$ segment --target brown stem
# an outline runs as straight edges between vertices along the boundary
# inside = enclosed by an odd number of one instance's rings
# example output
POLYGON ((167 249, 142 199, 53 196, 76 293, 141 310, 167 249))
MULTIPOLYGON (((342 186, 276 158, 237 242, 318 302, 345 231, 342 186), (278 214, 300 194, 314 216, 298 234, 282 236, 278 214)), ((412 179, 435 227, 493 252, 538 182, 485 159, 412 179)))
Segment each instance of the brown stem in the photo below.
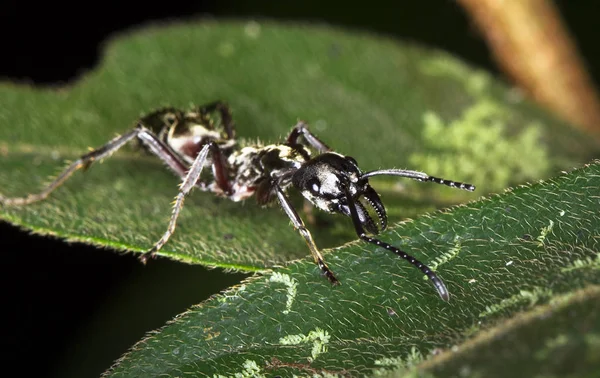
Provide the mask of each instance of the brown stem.
POLYGON ((470 14, 487 40, 489 46, 497 62, 508 75, 536 101, 568 121, 596 135, 600 135, 600 102, 589 76, 568 32, 562 23, 558 11, 550 0, 457 0, 470 14))

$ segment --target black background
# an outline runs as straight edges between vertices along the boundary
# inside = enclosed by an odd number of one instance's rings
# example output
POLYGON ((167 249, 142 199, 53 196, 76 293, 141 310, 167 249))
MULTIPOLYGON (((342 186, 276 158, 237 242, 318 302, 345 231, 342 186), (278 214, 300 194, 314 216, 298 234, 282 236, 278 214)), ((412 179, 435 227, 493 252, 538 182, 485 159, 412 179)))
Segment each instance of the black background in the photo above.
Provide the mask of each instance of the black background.
MULTIPOLYGON (((0 223, 0 251, 2 255, 0 274, 2 309, 2 365, 5 372, 12 367, 35 376, 97 376, 147 331, 159 327, 167 320, 211 294, 191 290, 183 298, 172 299, 169 290, 151 285, 168 272, 175 285, 194 287, 193 277, 208 274, 223 282, 224 287, 240 279, 242 275, 223 276, 218 272, 159 259, 144 269, 134 257, 79 245, 69 245, 57 240, 30 235, 4 223, 0 223), (152 299, 131 304, 133 315, 105 324, 102 335, 89 331, 90 324, 98 321, 94 315, 133 282, 148 287, 152 299)), ((477 31, 457 4, 449 0, 433 0, 390 3, 374 0, 364 3, 313 1, 172 1, 156 4, 133 5, 123 1, 83 2, 75 4, 48 2, 5 1, 0 2, 0 80, 42 85, 59 85, 70 82, 97 64, 103 40, 117 32, 145 23, 184 18, 260 18, 314 21, 381 33, 450 51, 464 60, 500 75, 477 31)), ((596 82, 600 76, 600 50, 596 1, 563 1, 557 4, 596 82)))

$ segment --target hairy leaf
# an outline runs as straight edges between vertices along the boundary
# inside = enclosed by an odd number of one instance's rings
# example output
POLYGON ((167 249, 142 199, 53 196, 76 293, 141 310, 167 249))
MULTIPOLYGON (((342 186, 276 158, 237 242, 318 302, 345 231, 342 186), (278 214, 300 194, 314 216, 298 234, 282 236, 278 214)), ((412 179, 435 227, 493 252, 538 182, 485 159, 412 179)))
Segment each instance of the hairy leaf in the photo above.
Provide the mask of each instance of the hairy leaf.
POLYGON ((257 275, 242 284, 195 307, 138 344, 113 367, 106 376, 178 376, 193 375, 224 376, 325 375, 354 376, 387 366, 394 367, 397 361, 418 362, 420 356, 430 354, 435 348, 448 348, 463 341, 480 329, 538 303, 545 303, 557 296, 600 282, 598 230, 600 226, 600 160, 582 168, 541 183, 518 187, 504 194, 404 223, 380 237, 429 263, 433 262, 451 292, 451 302, 440 301, 431 285, 419 271, 386 250, 362 243, 350 243, 327 255, 343 284, 334 288, 321 278, 312 261, 302 260, 263 275, 257 275))
POLYGON ((421 357, 415 350, 406 358, 382 360, 380 365, 397 366, 394 371, 385 371, 383 367, 375 371, 375 376, 386 377, 452 377, 459 376, 482 377, 503 377, 512 376, 535 377, 599 377, 600 370, 600 286, 591 286, 585 289, 553 298, 549 304, 538 307, 518 315, 490 329, 480 333, 477 337, 442 353, 434 358, 419 365, 414 365, 421 357))

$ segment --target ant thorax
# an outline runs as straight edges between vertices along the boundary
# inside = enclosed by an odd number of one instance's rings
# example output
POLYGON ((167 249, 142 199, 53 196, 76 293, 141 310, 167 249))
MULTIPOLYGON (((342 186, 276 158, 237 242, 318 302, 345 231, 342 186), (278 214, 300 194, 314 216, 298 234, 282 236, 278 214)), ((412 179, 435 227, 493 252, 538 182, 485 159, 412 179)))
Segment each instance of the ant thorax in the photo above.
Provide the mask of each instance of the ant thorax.
MULTIPOLYGON (((275 144, 263 146, 256 145, 244 147, 237 151, 234 151, 228 158, 228 164, 234 174, 232 178, 232 194, 228 197, 234 201, 241 201, 253 195, 260 181, 270 177, 281 177, 283 173, 300 168, 304 162, 310 158, 310 154, 309 150, 302 147, 293 148, 285 144, 275 144)), ((214 183, 210 188, 219 191, 214 183)))
POLYGON ((195 112, 189 112, 181 114, 168 113, 168 116, 162 115, 166 122, 171 122, 169 126, 163 127, 158 136, 183 160, 188 164, 192 164, 204 146, 211 142, 217 145, 227 167, 228 175, 228 180, 231 184, 229 193, 225 193, 223 189, 215 179, 214 163, 212 157, 207 157, 204 167, 208 168, 213 167, 213 172, 204 173, 196 186, 202 190, 212 192, 218 195, 223 195, 236 202, 244 200, 252 196, 255 192, 260 181, 270 177, 279 177, 283 172, 297 169, 310 158, 310 151, 302 145, 291 146, 286 144, 280 144, 262 145, 258 143, 242 147, 236 139, 229 138, 226 131, 217 129, 212 119, 195 112))

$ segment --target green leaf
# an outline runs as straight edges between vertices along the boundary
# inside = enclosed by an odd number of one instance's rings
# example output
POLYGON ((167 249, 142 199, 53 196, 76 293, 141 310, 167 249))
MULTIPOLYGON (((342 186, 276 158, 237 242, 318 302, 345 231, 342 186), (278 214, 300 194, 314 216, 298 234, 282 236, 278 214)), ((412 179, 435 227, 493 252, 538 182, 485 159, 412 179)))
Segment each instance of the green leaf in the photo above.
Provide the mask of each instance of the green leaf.
POLYGON ((600 285, 600 241, 597 231, 600 227, 600 161, 541 183, 518 187, 504 194, 404 223, 380 237, 429 263, 438 261, 437 269, 451 292, 451 302, 441 302, 432 286, 417 269, 385 250, 359 242, 351 243, 327 255, 343 284, 334 288, 321 278, 312 261, 302 260, 264 275, 258 275, 186 312, 158 331, 140 342, 106 374, 111 377, 130 376, 182 376, 203 374, 207 376, 256 376, 332 374, 358 376, 386 366, 394 366, 394 361, 417 361, 437 348, 447 348, 462 342, 475 333, 520 311, 592 284, 600 285))
POLYGON ((587 288, 554 298, 549 304, 537 307, 516 316, 490 329, 480 333, 477 337, 453 348, 419 365, 414 365, 421 356, 415 351, 408 358, 388 359, 384 361, 389 366, 399 366, 393 371, 385 371, 383 367, 375 372, 378 377, 456 377, 461 376, 498 378, 510 376, 533 377, 588 377, 592 378, 600 376, 600 304, 600 286, 591 286, 587 288))
MULTIPOLYGON (((0 85, 3 104, 0 113, 0 190, 4 196, 20 196, 37 191, 69 161, 78 158, 89 146, 99 147, 117 134, 126 132, 143 113, 168 104, 183 108, 219 99, 227 100, 233 108, 239 136, 248 140, 278 141, 283 139, 298 118, 306 119, 319 136, 338 151, 356 158, 364 170, 388 167, 410 167, 441 177, 478 184, 480 194, 544 177, 587 160, 598 148, 598 143, 563 124, 549 118, 480 71, 469 68, 448 55, 378 37, 320 27, 285 26, 267 23, 201 23, 144 29, 108 44, 102 64, 68 89, 43 89, 7 84, 0 85)), ((78 173, 43 202, 25 207, 0 206, 0 218, 39 233, 127 251, 146 251, 164 233, 179 180, 168 172, 157 159, 125 149, 101 164, 95 164, 84 174, 78 173)), ((277 208, 261 209, 251 201, 243 205, 196 191, 186 202, 176 232, 160 254, 179 260, 251 271, 309 254, 302 240, 288 224, 286 216, 277 208)), ((379 178, 372 180, 385 201, 392 221, 474 197, 468 194, 432 185, 379 178)), ((335 246, 356 238, 347 218, 318 214, 316 224, 309 225, 320 247, 335 246)))

